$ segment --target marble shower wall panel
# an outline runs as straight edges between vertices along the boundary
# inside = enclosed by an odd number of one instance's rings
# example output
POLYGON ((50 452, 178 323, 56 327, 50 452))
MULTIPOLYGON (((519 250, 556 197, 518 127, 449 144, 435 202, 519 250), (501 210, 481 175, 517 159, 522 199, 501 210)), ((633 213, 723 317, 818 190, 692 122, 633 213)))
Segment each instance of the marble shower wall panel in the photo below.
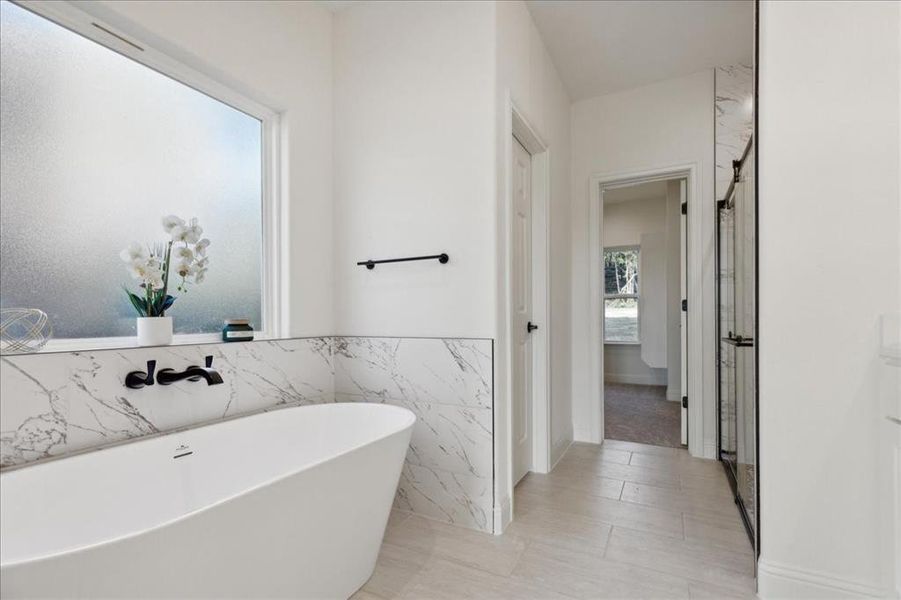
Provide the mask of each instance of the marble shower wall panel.
POLYGON ((0 466, 11 466, 161 432, 168 431, 287 404, 319 403, 334 400, 330 337, 260 342, 180 346, 12 356, 0 357, 0 466), (192 364, 202 364, 206 355, 213 355, 213 365, 223 376, 224 384, 208 386, 203 382, 184 382, 135 390, 125 388, 123 383, 126 372, 145 369, 148 360, 157 360, 157 369, 170 368, 181 370, 192 364))
POLYGON ((716 167, 715 182, 716 200, 723 199, 732 177, 732 161, 740 159, 753 130, 753 68, 749 65, 738 64, 715 68, 715 163, 716 167))
POLYGON ((442 339, 338 337, 334 343, 335 394, 338 401, 384 402, 408 408, 418 415, 394 507, 450 523, 485 531, 492 531, 493 485, 493 341, 484 339, 442 339))

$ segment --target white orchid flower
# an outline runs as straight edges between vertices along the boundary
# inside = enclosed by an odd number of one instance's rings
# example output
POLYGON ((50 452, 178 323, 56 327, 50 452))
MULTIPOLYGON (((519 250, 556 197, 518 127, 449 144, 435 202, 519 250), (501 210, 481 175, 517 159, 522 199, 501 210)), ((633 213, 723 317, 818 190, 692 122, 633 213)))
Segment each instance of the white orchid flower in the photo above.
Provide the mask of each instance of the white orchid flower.
POLYGON ((174 257, 178 259, 179 263, 190 264, 194 259, 194 253, 190 248, 186 247, 178 247, 173 250, 174 257))
POLYGON ((167 234, 172 234, 174 229, 177 227, 184 227, 185 225, 184 220, 174 215, 169 215, 162 218, 162 224, 164 229, 167 234))
POLYGON ((186 228, 183 241, 187 242, 189 244, 196 244, 200 241, 203 230, 197 223, 197 219, 195 218, 191 220, 190 226, 186 228))
POLYGON ((128 266, 128 271, 134 279, 143 279, 146 273, 146 265, 136 262, 133 263, 128 266))
POLYGON ((125 249, 120 254, 120 258, 127 263, 132 263, 138 261, 142 261, 147 259, 147 254, 144 248, 140 244, 133 242, 125 249))
POLYGON ((171 238, 173 242, 185 242, 188 229, 185 225, 177 225, 172 228, 170 232, 171 238))
POLYGON ((188 284, 202 282, 205 278, 209 259, 205 256, 211 241, 202 237, 203 230, 195 217, 187 221, 175 215, 168 215, 161 219, 162 227, 171 237, 171 242, 153 245, 148 249, 134 243, 120 253, 122 260, 127 263, 127 268, 131 276, 140 281, 140 286, 148 292, 158 293, 165 287, 164 276, 177 274, 181 279, 177 286, 178 291, 187 292, 188 284))
POLYGON ((153 289, 158 290, 164 288, 164 282, 162 276, 162 271, 155 269, 148 272, 144 282, 153 289))

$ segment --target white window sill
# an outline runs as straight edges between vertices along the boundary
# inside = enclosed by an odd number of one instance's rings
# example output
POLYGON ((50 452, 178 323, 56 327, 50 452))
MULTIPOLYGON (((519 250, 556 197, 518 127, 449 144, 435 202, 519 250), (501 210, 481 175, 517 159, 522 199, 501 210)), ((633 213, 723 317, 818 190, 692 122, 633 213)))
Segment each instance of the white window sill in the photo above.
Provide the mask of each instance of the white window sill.
MULTIPOLYGON (((135 335, 127 337, 87 338, 59 339, 50 339, 41 350, 31 353, 4 353, 3 356, 16 356, 70 352, 79 352, 99 350, 149 348, 153 346, 139 346, 135 335)), ((221 333, 205 333, 201 334, 175 334, 171 343, 163 347, 221 343, 225 343, 221 333)), ((254 341, 270 339, 264 332, 254 331, 254 341)))
POLYGON ((634 346, 640 346, 642 342, 638 341, 609 341, 605 340, 603 345, 611 345, 634 346))

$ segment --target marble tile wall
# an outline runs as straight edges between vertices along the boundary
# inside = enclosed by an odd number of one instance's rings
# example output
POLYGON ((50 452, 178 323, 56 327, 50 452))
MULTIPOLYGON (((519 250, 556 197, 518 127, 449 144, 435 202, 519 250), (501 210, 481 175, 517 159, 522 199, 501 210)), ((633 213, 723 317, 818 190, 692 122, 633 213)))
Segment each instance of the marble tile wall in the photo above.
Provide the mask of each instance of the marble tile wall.
POLYGON ((338 337, 334 344, 335 394, 338 401, 360 401, 383 402, 408 408, 418 416, 395 502, 395 508, 490 533, 493 529, 493 341, 485 339, 442 339, 338 337))
POLYGON ((288 340, 214 344, 9 356, 0 357, 0 466, 6 467, 225 418, 286 404, 309 404, 334 400, 330 338, 305 338, 288 340), (156 385, 137 390, 124 387, 124 377, 131 370, 145 370, 147 360, 156 359, 157 369, 172 368, 179 370, 193 364, 202 365, 206 355, 213 355, 213 365, 222 375, 224 384, 209 386, 202 382, 180 382, 167 386, 156 385))
POLYGON ((753 71, 751 65, 737 64, 715 68, 715 191, 717 200, 723 199, 732 177, 732 161, 740 158, 753 131, 753 71))
POLYGON ((10 356, 0 357, 0 466, 8 467, 236 416, 289 405, 341 401, 383 402, 407 407, 418 416, 395 502, 398 509, 482 531, 492 531, 493 485, 493 357, 491 340, 477 339, 318 337, 271 341, 10 356), (213 366, 222 374, 225 384, 212 386, 186 382, 131 391, 123 386, 124 376, 131 370, 144 369, 148 359, 157 359, 157 368, 179 368, 202 363, 205 355, 213 355, 213 366))

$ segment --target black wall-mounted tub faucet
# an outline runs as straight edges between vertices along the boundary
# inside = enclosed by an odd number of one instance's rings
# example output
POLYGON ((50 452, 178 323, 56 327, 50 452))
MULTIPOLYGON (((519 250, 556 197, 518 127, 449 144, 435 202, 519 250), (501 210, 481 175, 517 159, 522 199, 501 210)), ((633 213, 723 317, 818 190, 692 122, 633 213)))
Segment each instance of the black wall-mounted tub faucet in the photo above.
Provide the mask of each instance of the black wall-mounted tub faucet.
POLYGON ((157 375, 156 382, 161 385, 168 385, 182 380, 197 381, 204 378, 209 386, 223 383, 222 377, 212 366, 213 356, 209 355, 205 357, 205 367, 194 366, 190 366, 185 370, 181 372, 177 372, 172 369, 161 369, 157 375))

